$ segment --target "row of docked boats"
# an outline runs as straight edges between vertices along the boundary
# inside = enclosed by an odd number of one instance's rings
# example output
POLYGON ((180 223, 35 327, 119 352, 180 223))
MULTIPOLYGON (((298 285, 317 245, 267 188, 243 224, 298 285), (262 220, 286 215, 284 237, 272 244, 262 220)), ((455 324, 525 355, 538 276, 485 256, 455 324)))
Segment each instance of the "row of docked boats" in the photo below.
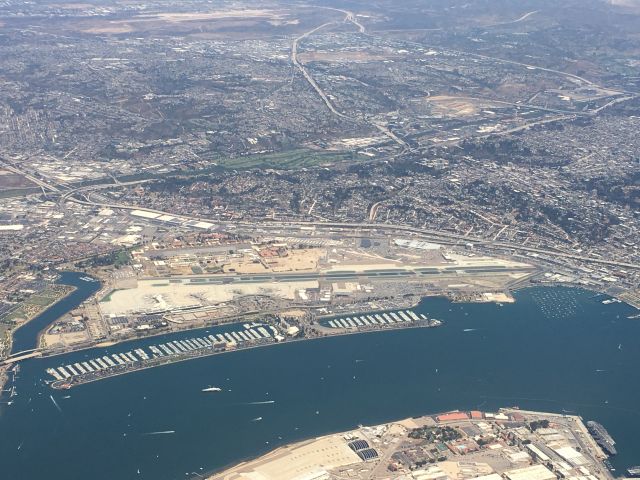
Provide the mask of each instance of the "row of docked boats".
POLYGON ((167 363, 189 357, 200 356, 282 339, 277 329, 272 325, 254 324, 244 324, 244 329, 212 334, 207 336, 168 341, 164 343, 134 349, 126 352, 108 354, 45 370, 53 379, 51 386, 55 388, 70 388, 71 386, 160 364, 167 363))
POLYGON ((368 329, 390 327, 397 327, 415 325, 436 326, 441 324, 440 320, 430 319, 424 314, 418 314, 411 310, 402 310, 393 312, 386 312, 364 315, 354 315, 347 317, 334 318, 327 321, 326 325, 332 328, 339 329, 368 329))

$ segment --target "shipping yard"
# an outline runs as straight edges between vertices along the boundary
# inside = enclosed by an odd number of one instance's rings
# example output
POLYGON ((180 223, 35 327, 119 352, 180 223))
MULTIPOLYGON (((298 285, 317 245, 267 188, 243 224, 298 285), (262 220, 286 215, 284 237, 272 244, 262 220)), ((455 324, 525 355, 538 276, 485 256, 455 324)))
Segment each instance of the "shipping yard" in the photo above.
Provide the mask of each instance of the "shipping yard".
POLYGON ((257 459, 245 462, 210 476, 209 480, 246 480, 259 478, 280 479, 385 479, 408 480, 555 480, 559 478, 571 480, 612 480, 614 476, 607 466, 607 456, 596 442, 579 416, 527 411, 515 407, 503 409, 496 413, 477 411, 456 411, 420 417, 374 426, 363 426, 351 431, 329 435, 281 447, 257 459))

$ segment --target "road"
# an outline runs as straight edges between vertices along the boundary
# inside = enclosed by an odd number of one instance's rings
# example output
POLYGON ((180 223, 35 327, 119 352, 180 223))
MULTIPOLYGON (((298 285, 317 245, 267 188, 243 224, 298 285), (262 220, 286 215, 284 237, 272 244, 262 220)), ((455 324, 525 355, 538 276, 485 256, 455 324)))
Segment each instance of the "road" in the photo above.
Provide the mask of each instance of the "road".
MULTIPOLYGON (((568 253, 553 249, 529 247, 514 243, 498 242, 482 238, 442 231, 421 228, 404 225, 399 225, 368 222, 364 223, 301 221, 294 222, 276 221, 246 224, 241 223, 233 224, 237 227, 246 227, 254 230, 258 228, 296 228, 313 226, 320 228, 337 228, 386 231, 390 233, 403 232, 414 234, 429 239, 436 237, 443 239, 472 243, 488 247, 513 250, 515 252, 535 253, 549 256, 582 261, 590 263, 640 270, 640 264, 609 260, 568 253)), ((132 205, 124 205, 80 200, 70 196, 65 200, 87 205, 129 211, 136 210, 170 216, 187 221, 216 223, 216 221, 208 218, 174 214, 169 212, 132 205)))
MULTIPOLYGON (((597 84, 585 78, 578 75, 554 69, 507 59, 485 55, 473 52, 459 50, 437 46, 432 46, 433 49, 452 54, 462 56, 470 56, 499 63, 511 64, 523 67, 529 70, 538 70, 556 74, 576 81, 584 85, 610 92, 610 96, 626 94, 633 96, 638 96, 637 92, 629 92, 621 90, 604 87, 597 84)), ((421 48, 430 47, 427 44, 414 42, 407 40, 402 41, 408 45, 412 45, 421 48)))
MULTIPOLYGON (((475 138, 485 138, 510 134, 529 129, 534 126, 547 124, 563 120, 570 120, 580 116, 594 116, 610 106, 638 97, 635 93, 626 96, 615 98, 604 105, 588 112, 571 112, 534 105, 521 104, 499 101, 493 102, 562 114, 559 116, 531 122, 502 131, 479 136, 475 138)), ((294 39, 292 46, 292 62, 300 70, 307 81, 318 94, 332 113, 341 118, 356 122, 357 119, 338 111, 333 103, 298 58, 298 45, 300 41, 328 26, 336 24, 336 22, 329 22, 313 29, 294 39)), ((560 75, 586 85, 596 88, 606 90, 606 89, 583 77, 573 74, 549 68, 475 53, 447 50, 453 53, 469 55, 486 60, 522 66, 530 70, 540 70, 560 75)), ((366 118, 366 122, 404 149, 408 149, 409 145, 394 133, 385 124, 366 118)), ((350 22, 355 25, 360 33, 365 33, 366 29, 357 19, 353 12, 331 7, 320 7, 330 10, 339 11, 345 15, 343 22, 350 22)), ((522 22, 539 11, 531 11, 512 21, 507 24, 522 22)), ((457 145, 461 140, 452 140, 437 143, 440 145, 457 145)), ((621 95, 626 92, 609 90, 614 95, 621 95)))
POLYGON ((501 63, 516 65, 524 67, 530 70, 538 70, 556 74, 566 77, 595 88, 611 91, 621 95, 622 92, 613 90, 602 87, 591 81, 583 77, 573 74, 554 69, 539 66, 496 57, 493 57, 476 53, 445 49, 448 51, 454 53, 468 55, 483 59, 501 63))
POLYGON ((0 165, 7 170, 24 177, 42 188, 42 189, 57 193, 61 191, 59 187, 55 185, 52 185, 38 178, 26 171, 20 169, 12 165, 5 162, 0 162, 0 165))
POLYGON ((8 365, 22 361, 31 358, 40 357, 42 356, 42 352, 38 350, 30 353, 17 356, 14 356, 6 359, 1 362, 2 365, 8 365))
POLYGON ((486 25, 481 28, 490 28, 499 26, 503 26, 510 25, 522 22, 528 18, 539 12, 539 10, 534 10, 536 11, 531 11, 514 20, 487 25, 486 25))
POLYGON ((62 194, 58 200, 58 204, 62 205, 75 195, 89 193, 98 190, 107 189, 115 187, 119 187, 142 184, 155 181, 155 179, 146 179, 123 182, 118 181, 116 178, 112 177, 115 183, 110 183, 84 186, 69 190, 62 194))
POLYGON ((347 119, 352 120, 351 118, 338 111, 328 97, 298 58, 298 43, 318 31, 337 22, 328 22, 317 27, 301 35, 293 40, 291 58, 292 62, 301 72, 307 81, 318 94, 329 109, 334 115, 347 119))
MULTIPOLYGON (((334 21, 325 23, 306 32, 293 40, 291 50, 291 59, 293 64, 302 74, 307 81, 320 97, 330 111, 335 115, 358 124, 359 120, 355 118, 338 111, 333 103, 328 96, 298 58, 298 48, 300 42, 317 32, 329 26, 338 24, 334 21)), ((369 124, 396 143, 404 148, 408 147, 407 143, 396 135, 384 124, 370 120, 365 120, 369 124)), ((355 25, 360 33, 364 33, 366 29, 356 18, 352 12, 334 8, 327 8, 327 9, 341 12, 345 15, 344 22, 349 22, 355 25)))
POLYGON ((517 244, 498 242, 493 242, 489 240, 476 237, 470 237, 464 235, 400 225, 396 225, 373 223, 336 223, 314 222, 293 222, 287 225, 311 225, 325 227, 352 228, 371 229, 395 232, 399 231, 428 236, 439 236, 443 238, 455 239, 488 246, 511 249, 515 251, 519 251, 530 252, 600 264, 626 268, 640 269, 640 264, 635 264, 624 262, 612 261, 561 252, 557 250, 553 250, 540 248, 527 247, 517 244))
POLYGON ((381 201, 374 203, 371 207, 369 213, 369 220, 370 222, 374 222, 376 218, 380 205, 381 207, 382 201, 381 201))

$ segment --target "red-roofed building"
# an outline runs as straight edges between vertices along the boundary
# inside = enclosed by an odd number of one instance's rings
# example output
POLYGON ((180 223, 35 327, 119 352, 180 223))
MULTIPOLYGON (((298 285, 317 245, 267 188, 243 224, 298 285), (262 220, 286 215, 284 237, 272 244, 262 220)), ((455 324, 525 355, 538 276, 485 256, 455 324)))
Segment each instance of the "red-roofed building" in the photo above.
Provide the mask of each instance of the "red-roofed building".
POLYGON ((450 412, 452 413, 448 413, 437 416, 436 419, 439 422, 458 421, 462 420, 466 420, 469 418, 466 412, 450 412))

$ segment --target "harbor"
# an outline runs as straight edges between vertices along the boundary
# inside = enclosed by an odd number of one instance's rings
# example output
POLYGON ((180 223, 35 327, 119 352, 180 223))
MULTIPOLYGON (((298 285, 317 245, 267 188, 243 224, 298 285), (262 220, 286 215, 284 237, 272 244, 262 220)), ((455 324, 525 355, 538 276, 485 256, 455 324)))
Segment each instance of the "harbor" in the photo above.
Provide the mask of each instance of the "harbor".
MULTIPOLYGON (((244 330, 242 323, 180 332, 56 356, 35 358, 21 363, 10 405, 0 404, 0 449, 5 452, 3 475, 14 480, 38 478, 44 472, 53 480, 69 478, 68 464, 73 463, 78 478, 137 480, 172 480, 202 476, 288 444, 357 427, 455 409, 491 412, 507 405, 531 410, 578 416, 601 423, 615 440, 617 455, 608 458, 619 476, 638 463, 640 453, 638 404, 640 386, 634 381, 640 354, 633 340, 640 335, 640 323, 626 318, 634 310, 623 304, 604 305, 588 291, 558 287, 526 289, 515 292, 516 303, 503 305, 454 303, 444 298, 427 298, 410 310, 444 322, 439 328, 390 328, 368 331, 335 329, 336 335, 234 350, 233 353, 191 357, 184 361, 91 382, 64 391, 50 388, 54 379, 45 369, 85 362, 111 355, 142 349, 151 357, 150 346, 244 330), (207 387, 219 387, 221 392, 202 392, 207 387), (39 433, 25 438, 25 431, 39 433)), ((341 312, 328 319, 366 316, 372 313, 341 312)))
POLYGON ((587 428, 594 439, 607 455, 617 455, 617 451, 615 447, 615 442, 604 426, 599 423, 595 421, 587 421, 587 428))
POLYGON ((237 328, 230 331, 158 343, 121 352, 102 355, 82 361, 46 368, 50 384, 53 389, 69 389, 76 386, 137 371, 202 357, 278 343, 317 338, 319 334, 326 334, 325 323, 332 330, 329 335, 343 335, 360 332, 407 328, 430 328, 442 325, 441 320, 429 319, 425 313, 418 314, 411 310, 401 310, 363 315, 353 315, 349 317, 326 320, 320 320, 316 328, 309 328, 307 333, 298 327, 280 323, 265 323, 255 322, 242 324, 242 328, 237 328))
POLYGON ((433 327, 441 325, 441 321, 434 319, 430 319, 423 313, 417 314, 412 310, 400 310, 395 312, 391 311, 364 315, 355 315, 321 320, 320 324, 336 330, 341 329, 349 331, 364 331, 382 328, 401 328, 410 325, 418 326, 433 327))
POLYGON ((50 367, 45 370, 54 380, 50 386, 55 389, 68 389, 74 386, 153 367, 233 350, 269 344, 287 339, 274 326, 265 324, 253 323, 243 325, 243 329, 212 335, 176 340, 149 346, 145 348, 141 347, 128 351, 92 358, 85 361, 68 364, 58 367, 50 367))
POLYGON ((629 477, 636 478, 640 477, 640 466, 634 466, 627 469, 627 474, 629 477))
POLYGON ((600 449, 586 434, 586 428, 580 416, 562 415, 547 412, 525 411, 518 408, 502 408, 498 412, 470 411, 448 411, 421 417, 416 416, 387 424, 359 427, 354 430, 306 440, 279 448, 266 454, 213 474, 208 480, 249 480, 275 478, 272 472, 295 471, 299 475, 285 477, 300 479, 307 478, 368 480, 372 479, 423 480, 553 480, 562 479, 585 480, 615 480, 612 472, 607 469, 600 449), (377 473, 386 470, 395 474, 391 477, 377 473))

